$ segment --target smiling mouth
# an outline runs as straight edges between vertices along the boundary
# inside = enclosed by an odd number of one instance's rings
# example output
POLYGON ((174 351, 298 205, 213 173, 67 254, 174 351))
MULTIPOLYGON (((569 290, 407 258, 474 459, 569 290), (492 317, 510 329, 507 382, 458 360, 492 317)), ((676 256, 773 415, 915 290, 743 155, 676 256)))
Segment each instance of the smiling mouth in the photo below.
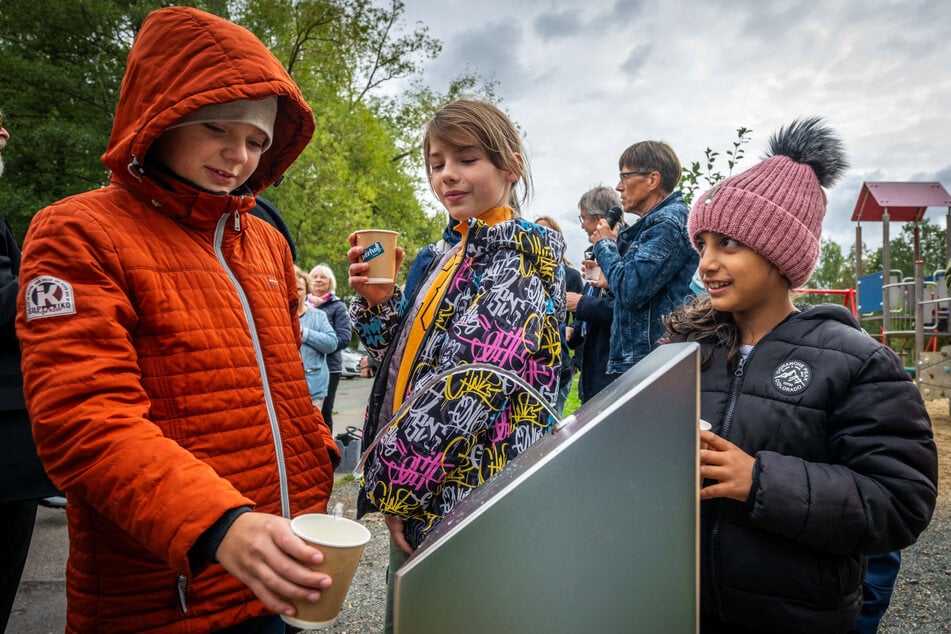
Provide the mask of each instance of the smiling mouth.
POLYGON ((731 284, 728 282, 713 281, 704 282, 707 289, 714 290, 725 288, 731 284))

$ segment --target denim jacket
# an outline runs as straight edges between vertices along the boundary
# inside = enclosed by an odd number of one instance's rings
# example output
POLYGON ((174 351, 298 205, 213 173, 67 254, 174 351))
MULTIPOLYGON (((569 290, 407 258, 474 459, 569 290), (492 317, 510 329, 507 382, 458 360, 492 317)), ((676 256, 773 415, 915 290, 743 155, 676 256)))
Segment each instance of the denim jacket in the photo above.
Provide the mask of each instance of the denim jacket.
POLYGON ((609 374, 620 374, 632 367, 652 350, 664 333, 661 318, 668 314, 691 294, 690 281, 699 264, 699 257, 691 245, 686 226, 689 212, 681 193, 677 191, 669 195, 635 223, 621 232, 616 242, 608 238, 599 240, 594 247, 594 255, 615 296, 614 313, 610 339, 610 354, 607 370, 609 374))

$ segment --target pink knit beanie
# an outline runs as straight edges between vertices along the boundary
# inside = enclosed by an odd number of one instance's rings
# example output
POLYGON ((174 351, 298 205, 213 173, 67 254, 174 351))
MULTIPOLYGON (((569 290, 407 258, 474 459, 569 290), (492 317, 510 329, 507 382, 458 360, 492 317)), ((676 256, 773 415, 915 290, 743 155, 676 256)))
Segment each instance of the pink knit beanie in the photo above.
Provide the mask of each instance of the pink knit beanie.
POLYGON ((822 222, 826 211, 826 197, 822 188, 830 186, 848 167, 841 141, 818 117, 795 121, 770 137, 767 157, 762 162, 746 171, 725 180, 696 200, 688 219, 688 233, 694 241, 705 230, 726 235, 747 245, 775 265, 794 287, 802 286, 808 280, 818 261, 822 222))

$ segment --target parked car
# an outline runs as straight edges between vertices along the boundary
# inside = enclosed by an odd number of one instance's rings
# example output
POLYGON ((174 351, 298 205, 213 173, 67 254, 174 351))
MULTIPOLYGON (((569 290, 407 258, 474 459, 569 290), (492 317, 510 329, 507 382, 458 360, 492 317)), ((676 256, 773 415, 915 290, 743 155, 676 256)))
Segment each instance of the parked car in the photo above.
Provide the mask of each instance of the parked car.
POLYGON ((365 355, 364 351, 351 348, 346 348, 341 351, 342 357, 342 363, 341 378, 349 378, 360 377, 360 364, 361 360, 365 355))

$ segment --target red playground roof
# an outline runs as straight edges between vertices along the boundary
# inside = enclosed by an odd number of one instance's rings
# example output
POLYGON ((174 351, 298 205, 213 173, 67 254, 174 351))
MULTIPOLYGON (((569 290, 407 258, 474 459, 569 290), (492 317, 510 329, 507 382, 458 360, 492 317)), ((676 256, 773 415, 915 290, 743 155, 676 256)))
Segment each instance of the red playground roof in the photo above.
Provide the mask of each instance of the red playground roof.
POLYGON ((917 222, 922 219, 928 207, 951 207, 951 196, 939 182, 865 182, 862 186, 852 217, 852 221, 882 221, 885 209, 887 209, 891 221, 906 222, 917 222))

